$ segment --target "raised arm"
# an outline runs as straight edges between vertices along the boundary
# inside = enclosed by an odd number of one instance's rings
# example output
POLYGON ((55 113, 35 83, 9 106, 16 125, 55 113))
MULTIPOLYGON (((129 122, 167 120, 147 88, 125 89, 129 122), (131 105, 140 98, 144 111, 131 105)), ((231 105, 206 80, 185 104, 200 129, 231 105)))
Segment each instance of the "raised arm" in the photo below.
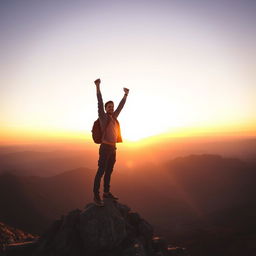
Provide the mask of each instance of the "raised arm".
POLYGON ((124 105, 125 105, 126 99, 129 93, 129 89, 125 88, 123 88, 124 92, 124 95, 119 104, 117 108, 114 113, 114 116, 117 118, 121 111, 124 105))
POLYGON ((101 94, 100 87, 101 80, 99 79, 95 80, 94 82, 96 86, 96 91, 98 102, 98 113, 99 117, 101 117, 105 115, 102 96, 101 94))

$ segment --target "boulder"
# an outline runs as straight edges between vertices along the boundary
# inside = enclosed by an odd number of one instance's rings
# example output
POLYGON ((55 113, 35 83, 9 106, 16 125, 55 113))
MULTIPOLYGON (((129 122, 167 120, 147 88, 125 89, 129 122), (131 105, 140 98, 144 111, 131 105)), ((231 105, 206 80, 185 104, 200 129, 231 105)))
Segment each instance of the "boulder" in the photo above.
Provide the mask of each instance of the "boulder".
MULTIPOLYGON (((129 207, 113 200, 107 199, 104 207, 99 207, 92 203, 89 204, 82 210, 77 209, 55 221, 50 227, 33 245, 33 252, 24 254, 27 256, 134 256, 179 255, 184 256, 189 254, 183 254, 183 251, 178 248, 174 249, 168 248, 168 244, 164 239, 154 238, 153 233, 153 227, 137 213, 132 211, 129 207)), ((7 256, 22 255, 16 247, 16 254, 8 254, 8 249, 6 254, 7 256)), ((27 247, 26 251, 29 251, 27 247)))

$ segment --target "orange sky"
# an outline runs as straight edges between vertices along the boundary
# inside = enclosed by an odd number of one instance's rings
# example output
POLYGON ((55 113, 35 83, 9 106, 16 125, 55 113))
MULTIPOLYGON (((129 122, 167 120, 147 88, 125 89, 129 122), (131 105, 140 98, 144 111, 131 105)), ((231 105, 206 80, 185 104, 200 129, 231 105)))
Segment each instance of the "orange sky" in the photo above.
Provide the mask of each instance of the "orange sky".
POLYGON ((194 134, 226 134, 255 135, 256 128, 255 45, 255 5, 251 2, 224 4, 220 5, 211 1, 187 1, 183 2, 177 1, 112 1, 97 3, 90 1, 78 1, 76 5, 48 3, 31 1, 24 3, 17 1, 1 3, 1 33, 3 37, 1 52, 1 65, 3 72, 0 78, 0 110, 0 143, 9 144, 48 140, 89 139, 91 127, 97 116, 97 103, 93 81, 100 76, 102 80, 102 92, 104 101, 113 100, 117 106, 123 95, 122 87, 130 87, 130 94, 119 118, 123 136, 126 141, 134 141, 161 134, 165 136, 190 136, 194 134))

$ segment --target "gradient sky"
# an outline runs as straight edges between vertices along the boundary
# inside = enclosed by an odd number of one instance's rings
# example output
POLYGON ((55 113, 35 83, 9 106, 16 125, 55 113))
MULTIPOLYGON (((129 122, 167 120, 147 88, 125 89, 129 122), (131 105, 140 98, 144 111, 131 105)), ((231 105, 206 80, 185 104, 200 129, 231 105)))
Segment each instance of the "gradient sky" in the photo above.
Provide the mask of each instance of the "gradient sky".
POLYGON ((184 1, 180 0, 118 1, 80 1, 0 0, 0 25, 1 33, 0 64, 1 68, 0 79, 0 130, 2 134, 0 142, 16 139, 23 134, 33 135, 84 134, 90 133, 93 121, 97 118, 97 103, 93 81, 100 76, 102 83, 101 89, 104 101, 114 100, 116 106, 123 95, 122 87, 131 88, 125 108, 119 117, 124 138, 133 140, 152 135, 182 129, 244 130, 256 131, 256 50, 256 1, 184 1))

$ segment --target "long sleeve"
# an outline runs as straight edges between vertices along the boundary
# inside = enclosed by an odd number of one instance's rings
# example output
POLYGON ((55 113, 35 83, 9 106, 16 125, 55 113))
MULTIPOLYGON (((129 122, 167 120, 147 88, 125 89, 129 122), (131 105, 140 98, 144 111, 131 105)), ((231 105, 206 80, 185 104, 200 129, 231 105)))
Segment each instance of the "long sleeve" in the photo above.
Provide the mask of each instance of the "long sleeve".
POLYGON ((125 104, 127 96, 124 96, 120 102, 117 108, 114 113, 114 116, 117 118, 125 104))
POLYGON ((105 114, 103 105, 103 101, 102 97, 101 92, 99 92, 97 93, 98 105, 98 114, 99 118, 105 117, 104 116, 105 114))

